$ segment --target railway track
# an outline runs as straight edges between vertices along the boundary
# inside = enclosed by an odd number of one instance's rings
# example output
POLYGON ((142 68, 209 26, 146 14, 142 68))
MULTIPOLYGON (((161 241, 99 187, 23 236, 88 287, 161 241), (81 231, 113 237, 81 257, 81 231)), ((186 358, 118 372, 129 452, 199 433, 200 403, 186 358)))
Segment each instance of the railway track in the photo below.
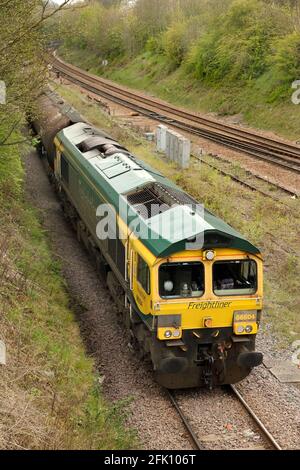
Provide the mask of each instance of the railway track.
MULTIPOLYGON (((259 429, 264 438, 269 444, 273 450, 283 450, 275 439, 266 427, 258 417, 244 398, 233 384, 228 387, 237 399, 242 405, 250 416, 256 425, 259 429)), ((200 441, 197 436, 197 432, 191 425, 188 417, 186 416, 176 398, 176 392, 167 389, 168 396, 173 406, 177 412, 189 435, 191 441, 195 447, 195 449, 201 451, 205 450, 209 450, 200 441)))
POLYGON ((235 126, 222 123, 216 120, 205 118, 197 114, 174 106, 154 98, 143 95, 86 72, 72 65, 65 63, 56 57, 53 61, 53 69, 70 81, 94 93, 117 103, 147 117, 180 129, 184 131, 212 141, 225 147, 245 153, 251 156, 296 173, 300 173, 300 147, 294 144, 262 136, 256 133, 235 126))
POLYGON ((174 392, 170 390, 167 390, 167 393, 170 400, 173 406, 177 412, 181 420, 189 435, 190 439, 194 445, 197 451, 198 450, 205 450, 204 446, 202 444, 198 439, 195 432, 190 424, 188 417, 185 415, 176 399, 174 392))
POLYGON ((253 419, 260 430, 275 450, 282 450, 282 449, 276 440, 268 430, 249 405, 244 398, 236 388, 234 385, 230 385, 230 388, 239 401, 247 411, 249 414, 253 419))
MULTIPOLYGON (((273 187, 290 197, 297 198, 300 196, 300 193, 296 192, 295 190, 289 189, 277 182, 273 182, 268 179, 261 176, 257 174, 255 174, 248 170, 245 170, 246 175, 251 177, 263 183, 273 187)), ((224 166, 224 164, 232 164, 231 160, 224 158, 218 155, 209 155, 208 156, 217 161, 224 166)), ((191 156, 201 161, 211 167, 221 172, 223 171, 221 168, 208 162, 198 155, 193 155, 191 156)), ((244 182, 241 180, 237 176, 225 171, 224 170, 223 175, 231 177, 238 182, 244 182)), ((251 186, 251 188, 255 189, 257 187, 251 186)), ((267 196, 272 197, 271 194, 267 196)))
MULTIPOLYGON (((213 169, 224 176, 228 177, 233 181, 248 189, 257 192, 265 197, 267 197, 288 208, 289 210, 293 210, 292 206, 281 199, 261 189, 250 183, 239 178, 233 174, 227 171, 225 171, 217 166, 204 160, 204 159, 196 155, 193 155, 194 158, 199 161, 203 164, 213 169)), ((299 196, 298 194, 280 185, 270 182, 268 182, 255 174, 254 178, 262 181, 268 184, 281 191, 290 197, 294 198, 298 198, 299 196)))

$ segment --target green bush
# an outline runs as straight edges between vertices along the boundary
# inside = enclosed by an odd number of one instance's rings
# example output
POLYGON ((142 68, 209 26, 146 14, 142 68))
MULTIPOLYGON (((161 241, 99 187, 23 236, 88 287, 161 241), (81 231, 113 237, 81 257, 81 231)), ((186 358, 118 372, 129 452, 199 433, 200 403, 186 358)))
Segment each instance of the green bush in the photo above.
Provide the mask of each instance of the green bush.
POLYGON ((163 43, 162 45, 162 40, 161 36, 153 36, 149 38, 146 44, 146 51, 151 53, 153 55, 160 54, 164 52, 163 43))
POLYGON ((233 2, 229 9, 219 20, 210 31, 206 32, 190 52, 187 63, 189 71, 193 71, 196 77, 203 80, 216 81, 228 80, 235 81, 254 79, 262 75, 268 68, 268 59, 272 52, 272 45, 275 38, 285 33, 282 24, 283 11, 278 8, 271 12, 265 3, 258 0, 238 0, 233 2))
POLYGON ((164 34, 162 39, 163 49, 166 56, 172 65, 176 67, 180 66, 184 58, 187 51, 187 46, 185 38, 186 28, 186 22, 176 22, 168 28, 168 29, 164 34))
POLYGON ((124 53, 124 45, 123 41, 122 32, 120 28, 119 27, 115 27, 111 30, 110 30, 108 36, 107 34, 106 42, 103 44, 102 53, 104 56, 112 59, 116 58, 120 56, 124 53))
POLYGON ((278 76, 282 80, 289 83, 297 79, 300 79, 300 32, 294 32, 278 40, 275 44, 275 49, 273 54, 270 60, 271 68, 272 66, 273 75, 278 76))
POLYGON ((214 87, 242 87, 247 86, 262 93, 265 103, 273 103, 286 98, 290 82, 300 77, 300 33, 294 32, 297 19, 297 11, 286 2, 271 2, 264 0, 164 0, 136 0, 132 8, 117 7, 105 8, 98 2, 90 2, 86 8, 65 13, 62 23, 67 31, 64 49, 77 50, 86 49, 91 57, 96 58, 97 63, 103 58, 120 61, 124 64, 131 59, 138 57, 145 62, 143 56, 146 52, 151 58, 148 70, 142 70, 148 76, 155 76, 155 60, 160 64, 164 77, 180 68, 179 74, 184 75, 188 81, 192 78, 214 87))

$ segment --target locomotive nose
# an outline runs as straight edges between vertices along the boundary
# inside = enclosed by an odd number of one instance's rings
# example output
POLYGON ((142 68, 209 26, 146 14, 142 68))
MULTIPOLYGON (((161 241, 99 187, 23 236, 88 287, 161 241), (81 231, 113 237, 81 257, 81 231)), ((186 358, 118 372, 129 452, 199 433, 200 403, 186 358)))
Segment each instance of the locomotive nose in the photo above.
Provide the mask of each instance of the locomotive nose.
POLYGON ((249 368, 253 368, 258 366, 262 364, 263 360, 263 354, 258 352, 243 352, 238 356, 237 361, 239 366, 249 368))

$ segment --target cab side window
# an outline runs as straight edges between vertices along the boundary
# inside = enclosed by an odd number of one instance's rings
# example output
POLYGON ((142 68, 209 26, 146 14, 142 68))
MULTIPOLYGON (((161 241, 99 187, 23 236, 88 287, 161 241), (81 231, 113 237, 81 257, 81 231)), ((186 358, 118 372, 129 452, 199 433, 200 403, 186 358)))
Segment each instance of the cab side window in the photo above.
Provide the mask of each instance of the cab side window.
POLYGON ((140 284, 143 288, 146 293, 150 295, 150 271, 148 266, 146 262, 138 255, 137 266, 137 279, 140 284))

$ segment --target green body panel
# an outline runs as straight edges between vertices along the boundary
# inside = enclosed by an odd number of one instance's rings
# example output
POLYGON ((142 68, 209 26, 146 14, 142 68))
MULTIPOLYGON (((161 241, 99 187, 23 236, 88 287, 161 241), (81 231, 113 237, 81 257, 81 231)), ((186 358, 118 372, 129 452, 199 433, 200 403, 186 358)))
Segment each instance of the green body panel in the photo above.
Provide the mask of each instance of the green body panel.
POLYGON ((234 248, 257 255, 260 251, 230 226, 206 210, 200 213, 197 209, 194 213, 190 206, 181 204, 146 220, 138 214, 121 195, 131 194, 151 184, 157 183, 177 193, 181 199, 185 197, 189 201, 188 196, 178 187, 157 171, 137 159, 124 149, 108 157, 102 159, 100 155, 93 156, 91 152, 86 154, 80 151, 77 145, 87 138, 85 130, 89 126, 84 123, 78 123, 61 131, 57 136, 64 149, 63 153, 70 166, 69 191, 79 213, 95 236, 98 220, 96 216, 97 207, 101 204, 108 203, 156 257, 165 257, 187 249, 186 242, 196 236, 200 236, 199 245, 195 245, 194 249, 205 248, 203 249, 222 247, 222 243, 228 248, 234 248))

